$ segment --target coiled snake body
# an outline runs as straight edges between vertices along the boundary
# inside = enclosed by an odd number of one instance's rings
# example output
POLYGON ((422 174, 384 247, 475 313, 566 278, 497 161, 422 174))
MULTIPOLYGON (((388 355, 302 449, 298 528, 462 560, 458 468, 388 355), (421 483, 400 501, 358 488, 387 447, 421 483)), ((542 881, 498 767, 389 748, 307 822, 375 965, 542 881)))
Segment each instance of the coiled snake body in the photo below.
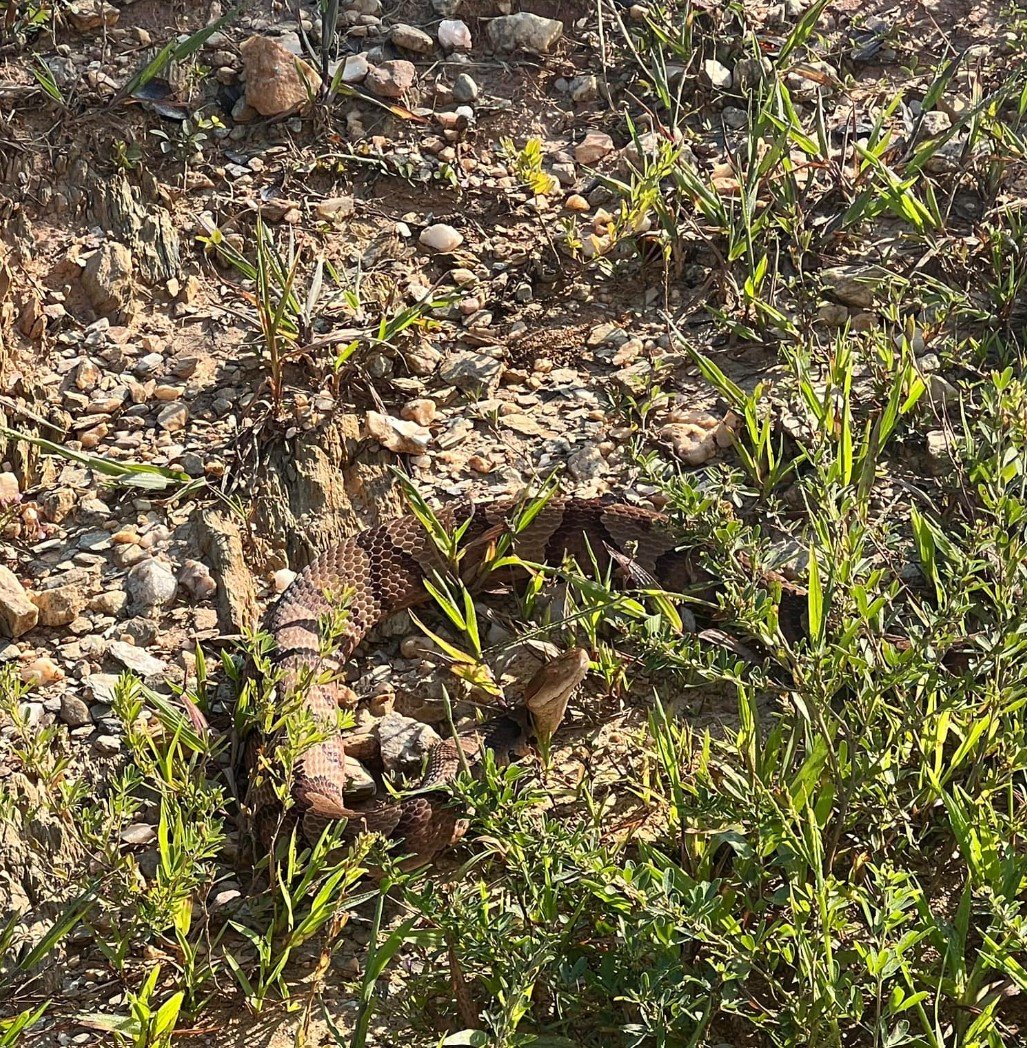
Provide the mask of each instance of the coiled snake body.
MULTIPOLYGON (((372 627, 392 614, 430 599, 423 581, 444 568, 443 558, 424 526, 414 517, 402 517, 361 532, 319 555, 289 586, 267 617, 266 628, 275 640, 286 691, 308 681, 302 701, 317 724, 334 726, 342 692, 337 684, 316 682, 329 671, 337 671, 372 627), (335 653, 323 655, 322 626, 344 604, 335 653)), ((292 782, 293 805, 283 823, 281 804, 265 777, 256 775, 255 760, 251 758, 248 806, 260 846, 267 848, 280 828, 298 820, 302 836, 312 843, 330 821, 347 819, 349 832, 374 830, 402 844, 402 850, 425 862, 452 843, 463 832, 459 811, 424 793, 400 800, 353 805, 344 796, 346 762, 343 736, 334 730, 327 739, 306 750, 296 761, 292 782)), ((669 590, 682 590, 692 579, 688 555, 676 549, 676 536, 666 517, 657 512, 606 500, 550 500, 513 541, 513 552, 529 563, 557 565, 568 555, 585 567, 594 559, 603 570, 612 556, 643 570, 669 590)), ((471 506, 465 503, 447 505, 437 516, 450 535, 470 518, 462 543, 466 552, 460 563, 461 576, 470 580, 481 566, 491 538, 503 530, 515 503, 471 506)), ((467 760, 472 766, 488 747, 504 758, 517 754, 525 739, 524 718, 506 714, 458 737, 467 760)), ((422 788, 454 778, 462 763, 454 739, 433 747, 422 788)), ((272 751, 274 740, 262 740, 264 753, 272 751)))

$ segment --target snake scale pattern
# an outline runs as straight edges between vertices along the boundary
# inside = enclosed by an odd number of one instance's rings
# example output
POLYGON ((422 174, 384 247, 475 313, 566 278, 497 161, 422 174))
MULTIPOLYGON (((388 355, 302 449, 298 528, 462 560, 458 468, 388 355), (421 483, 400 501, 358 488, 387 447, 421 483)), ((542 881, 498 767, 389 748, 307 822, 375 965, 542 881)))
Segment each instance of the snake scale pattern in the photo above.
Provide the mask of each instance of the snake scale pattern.
MULTIPOLYGON (((289 690, 305 684, 304 704, 317 724, 334 726, 343 691, 334 682, 317 682, 334 675, 372 627, 396 612, 429 600, 424 580, 444 568, 442 555, 421 522, 414 516, 398 518, 360 532, 319 555, 293 581, 267 615, 266 628, 276 642, 276 661, 283 671, 280 687, 289 690), (339 619, 334 653, 323 654, 322 626, 343 603, 347 613, 339 619)), ((347 819, 347 835, 372 830, 383 834, 420 862, 427 862, 458 839, 466 825, 457 809, 427 792, 399 800, 347 803, 344 738, 334 727, 328 738, 306 750, 297 760, 292 778, 292 804, 287 815, 266 778, 256 775, 256 757, 250 758, 250 793, 247 803, 257 840, 264 849, 271 845, 277 832, 298 822, 300 834, 309 844, 318 838, 328 822, 347 819)), ((688 554, 675 549, 680 539, 666 517, 658 512, 604 499, 552 499, 514 539, 513 551, 526 562, 557 565, 568 555, 585 567, 593 558, 604 570, 612 556, 643 570, 669 590, 681 590, 694 580, 688 554)), ((470 520, 462 541, 461 576, 470 581, 479 572, 491 539, 505 530, 515 502, 480 505, 454 502, 436 514, 449 533, 470 520)), ((480 760, 486 747, 502 758, 518 755, 525 740, 524 717, 506 713, 458 737, 469 765, 480 760)), ((430 754, 422 789, 450 780, 462 766, 456 740, 437 743, 430 754)), ((273 753, 275 739, 260 740, 255 754, 273 753)))

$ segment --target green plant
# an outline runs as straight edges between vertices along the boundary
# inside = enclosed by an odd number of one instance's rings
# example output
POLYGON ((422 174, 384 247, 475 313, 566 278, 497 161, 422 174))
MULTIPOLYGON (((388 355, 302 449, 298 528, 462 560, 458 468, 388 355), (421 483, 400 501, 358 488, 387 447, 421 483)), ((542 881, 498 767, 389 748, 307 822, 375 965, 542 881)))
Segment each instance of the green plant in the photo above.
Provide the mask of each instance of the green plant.
POLYGON ((157 1006, 154 999, 161 966, 155 964, 137 992, 129 991, 126 995, 129 1013, 119 1017, 95 1014, 83 1015, 80 1021, 90 1026, 110 1032, 116 1045, 129 1045, 133 1048, 168 1048, 175 1031, 184 996, 180 990, 157 1006))
MULTIPOLYGON (((174 135, 161 128, 150 129, 150 134, 159 140, 161 152, 175 159, 185 165, 202 159, 204 143, 208 141, 211 131, 225 127, 217 115, 205 116, 196 113, 193 117, 182 120, 178 125, 174 135)), ((129 159, 126 151, 124 158, 129 159)))
POLYGON ((213 35, 231 24, 240 12, 240 8, 232 8, 214 22, 187 36, 170 40, 139 70, 128 81, 116 97, 118 101, 134 96, 153 80, 163 75, 172 64, 184 61, 200 50, 213 35))
POLYGON ((45 1013, 47 1005, 45 1003, 34 1009, 28 1009, 11 1018, 5 1019, 0 1019, 0 1048, 13 1048, 20 1043, 22 1036, 38 1023, 45 1013))
POLYGON ((541 140, 534 138, 528 139, 523 148, 518 149, 511 139, 503 138, 500 144, 502 151, 518 177, 533 195, 544 196, 554 191, 558 185, 557 179, 542 169, 543 158, 541 140))
POLYGON ((408 331, 429 326, 432 312, 453 302, 454 295, 430 295, 409 306, 384 311, 377 323, 333 329, 330 335, 322 338, 319 333, 341 315, 350 320, 365 321, 368 306, 362 301, 359 272, 351 285, 322 253, 307 273, 304 266, 304 252, 290 227, 288 243, 280 249, 273 231, 258 213, 255 229, 253 260, 230 243, 216 227, 197 239, 218 253, 247 283, 238 292, 252 312, 245 317, 256 330, 256 341, 275 405, 281 403, 286 363, 301 358, 328 372, 337 383, 361 348, 390 348, 408 331), (301 293, 297 284, 302 281, 306 290, 301 293))
POLYGON ((12 429, 0 425, 0 435, 12 440, 22 441, 37 447, 45 453, 82 464, 104 476, 110 477, 115 484, 159 491, 179 484, 195 490, 197 481, 182 472, 146 463, 122 462, 113 460, 104 456, 90 454, 74 450, 57 443, 12 429))
POLYGON ((132 171, 137 169, 143 158, 142 149, 135 143, 129 143, 124 140, 117 140, 115 144, 115 160, 119 168, 125 171, 132 171))

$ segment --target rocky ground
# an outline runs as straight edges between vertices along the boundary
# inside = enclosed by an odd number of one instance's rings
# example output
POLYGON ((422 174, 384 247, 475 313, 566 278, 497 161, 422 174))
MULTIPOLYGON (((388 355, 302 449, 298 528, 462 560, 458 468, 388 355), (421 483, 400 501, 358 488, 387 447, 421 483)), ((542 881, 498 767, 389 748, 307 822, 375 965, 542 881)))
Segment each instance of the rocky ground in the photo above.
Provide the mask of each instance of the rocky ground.
MULTIPOLYGON (((720 303, 719 251, 698 225, 666 266, 646 248, 652 217, 626 232, 619 183, 629 187, 667 132, 625 38, 648 16, 644 6, 496 2, 343 0, 327 81, 318 69, 322 14, 312 5, 248 4, 240 10, 156 1, 72 0, 41 31, 17 22, 25 5, 7 4, 9 37, 0 57, 0 479, 0 661, 31 690, 18 700, 23 733, 66 728, 69 762, 62 773, 99 790, 124 753, 124 726, 110 706, 118 676, 127 669, 161 692, 194 680, 197 645, 209 656, 232 648, 318 548, 403 507, 389 469, 399 465, 432 501, 510 496, 558 471, 563 487, 586 496, 616 491, 633 503, 663 505, 635 453, 653 449, 686 471, 728 456, 737 420, 700 376, 682 341, 713 351, 722 369, 745 389, 776 374, 778 358, 757 340, 723 335, 703 306, 720 303), (256 263, 258 214, 294 274, 302 331, 279 366, 259 328, 260 294, 229 256, 256 263), (143 84, 130 82, 164 45, 217 23, 217 30, 143 84), (655 384, 668 394, 651 413, 638 410, 655 384)), ((831 135, 900 82, 917 47, 970 48, 964 69, 925 120, 927 134, 943 134, 966 107, 975 67, 1004 47, 997 5, 922 4, 890 7, 828 3, 810 55, 787 76, 797 106, 823 105, 831 135)), ((696 24, 725 31, 698 63, 669 70, 695 111, 689 147, 698 171, 730 197, 737 184, 732 155, 746 139, 747 97, 766 69, 751 47, 779 48, 806 5, 792 1, 734 12, 695 5, 696 24)), ((405 620, 351 682, 408 733, 424 697, 401 684, 419 665, 405 620)), ((859 256, 825 257, 812 322, 822 331, 879 323, 859 256)), ((68 861, 58 825, 35 827, 49 848, 24 848, 8 826, 0 903, 28 912, 47 900, 51 872, 39 863, 68 861)), ((0 783, 30 790, 14 748, 0 746, 0 783)), ((144 852, 155 834, 146 814, 123 830, 124 847, 144 852)), ((64 1027, 55 1044, 93 1043, 94 1033, 64 1027)), ((941 173, 962 148, 959 135, 932 159, 941 173)), ((916 453, 944 459, 944 431, 916 453)), ((102 991, 101 968, 68 984, 102 991)), ((921 114, 902 105, 895 120, 910 126, 921 114)))

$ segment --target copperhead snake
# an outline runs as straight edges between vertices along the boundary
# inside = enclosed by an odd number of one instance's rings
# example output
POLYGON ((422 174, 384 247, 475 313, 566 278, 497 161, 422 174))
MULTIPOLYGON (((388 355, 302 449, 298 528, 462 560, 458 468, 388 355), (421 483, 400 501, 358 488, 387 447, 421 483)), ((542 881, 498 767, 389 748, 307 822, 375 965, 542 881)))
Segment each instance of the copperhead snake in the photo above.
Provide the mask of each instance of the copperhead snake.
MULTIPOLYGON (((321 553, 296 577, 268 613, 265 626, 275 642, 284 692, 304 687, 302 704, 329 736, 300 754, 293 769, 291 792, 293 803, 286 812, 264 773, 274 757, 275 739, 260 739, 249 766, 250 785, 246 803, 260 847, 269 848, 277 834, 295 824, 308 844, 317 840, 328 823, 346 818, 348 835, 370 830, 382 833, 418 863, 430 861, 459 838, 466 825, 458 810, 435 795, 423 792, 398 800, 353 804, 345 798, 345 747, 343 735, 334 728, 344 691, 330 680, 372 627, 394 613, 431 599, 423 580, 445 570, 444 557, 418 518, 408 515, 365 530, 321 553), (345 614, 335 625, 336 651, 324 652, 323 627, 344 602, 345 614)), ((681 591, 695 580, 688 553, 677 549, 680 537, 662 513, 604 499, 551 499, 513 539, 512 551, 525 562, 556 566, 568 555, 584 567, 593 560, 604 570, 612 559, 638 567, 669 591, 681 591)), ((436 515, 450 535, 466 522, 460 573, 469 584, 481 571, 491 539, 504 529, 517 503, 449 504, 436 515)), ((457 738, 469 765, 479 762, 487 748, 506 760, 522 754, 530 728, 522 711, 507 711, 457 738)), ((453 779, 462 764, 455 739, 436 744, 430 754, 421 789, 453 779)))

